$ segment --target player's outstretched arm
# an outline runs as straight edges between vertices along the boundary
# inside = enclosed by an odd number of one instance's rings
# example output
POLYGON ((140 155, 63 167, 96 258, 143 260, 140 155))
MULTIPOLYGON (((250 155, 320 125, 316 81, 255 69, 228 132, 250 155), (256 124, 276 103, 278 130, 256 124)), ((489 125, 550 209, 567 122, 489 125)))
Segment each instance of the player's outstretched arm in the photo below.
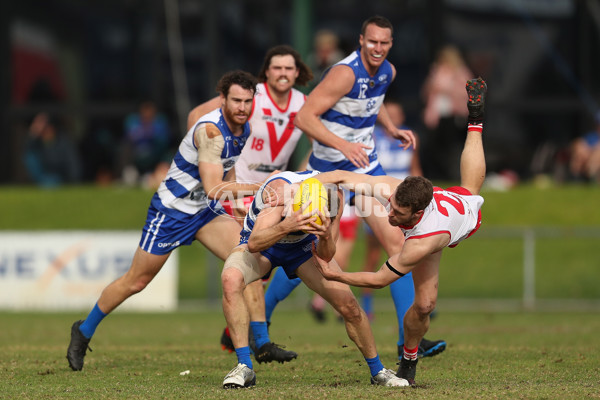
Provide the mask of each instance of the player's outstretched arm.
POLYGON ((345 272, 335 263, 330 263, 318 256, 314 242, 312 251, 314 262, 316 267, 319 271, 326 279, 341 282, 353 286, 361 287, 382 288, 390 284, 400 277, 399 276, 383 267, 375 272, 345 272))
POLYGON ((318 179, 325 184, 336 184, 346 189, 362 195, 374 197, 384 205, 393 193, 395 189, 402 181, 402 180, 385 175, 379 176, 374 176, 339 170, 319 174, 318 179))

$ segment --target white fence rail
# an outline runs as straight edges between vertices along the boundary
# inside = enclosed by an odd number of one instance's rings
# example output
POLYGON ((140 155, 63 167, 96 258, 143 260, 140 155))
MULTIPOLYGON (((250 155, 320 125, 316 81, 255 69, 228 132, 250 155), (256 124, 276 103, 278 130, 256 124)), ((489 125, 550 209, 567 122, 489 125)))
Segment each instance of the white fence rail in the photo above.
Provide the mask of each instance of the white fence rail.
MULTIPOLYGON (((522 238, 523 242, 522 274, 523 280, 522 297, 520 307, 526 310, 534 310, 542 308, 573 308, 579 305, 586 309, 600 309, 600 299, 548 299, 540 300, 536 298, 536 247, 538 240, 547 238, 558 239, 599 239, 597 253, 589 254, 590 261, 595 263, 597 268, 596 280, 600 287, 600 228, 596 227, 487 227, 477 232, 470 240, 497 238, 511 239, 522 238)), ((507 304, 511 303, 515 306, 515 301, 505 300, 507 304)), ((568 273, 566 267, 564 273, 568 273)))

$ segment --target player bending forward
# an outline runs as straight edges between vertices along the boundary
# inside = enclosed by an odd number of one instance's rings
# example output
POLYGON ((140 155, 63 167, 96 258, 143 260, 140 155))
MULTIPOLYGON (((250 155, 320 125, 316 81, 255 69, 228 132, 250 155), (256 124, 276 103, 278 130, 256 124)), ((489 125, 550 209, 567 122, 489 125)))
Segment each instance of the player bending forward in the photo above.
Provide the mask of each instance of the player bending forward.
POLYGON ((435 308, 438 290, 439 266, 443 248, 453 247, 473 234, 481 224, 481 207, 484 201, 479 193, 485 178, 486 169, 482 138, 484 106, 487 87, 482 78, 467 81, 468 105, 469 113, 467 135, 460 161, 461 186, 444 189, 432 186, 431 182, 422 177, 409 177, 403 180, 385 176, 371 176, 342 171, 323 173, 323 180, 332 180, 358 193, 374 197, 387 208, 389 224, 402 229, 406 240, 402 250, 390 257, 377 272, 344 272, 334 263, 330 264, 313 249, 313 254, 318 269, 327 279, 361 287, 383 288, 412 271, 415 289, 415 301, 404 316, 405 342, 397 376, 407 380, 412 386, 415 382, 418 344, 429 328, 429 315, 435 308), (330 179, 329 174, 338 174, 338 179, 330 179))
POLYGON ((301 209, 293 213, 284 213, 284 205, 270 207, 265 202, 270 193, 312 177, 318 177, 319 171, 308 171, 300 173, 285 172, 274 175, 258 190, 244 222, 240 245, 233 249, 226 261, 222 274, 223 296, 223 309, 238 360, 238 365, 228 373, 223 382, 224 389, 255 386, 256 377, 250 355, 248 340, 249 319, 243 293, 246 286, 264 276, 274 267, 281 266, 289 278, 299 277, 311 289, 328 301, 344 318, 347 334, 360 350, 371 371, 371 383, 386 386, 408 386, 408 382, 395 376, 394 372, 385 368, 379 358, 367 316, 361 308, 348 285, 326 280, 315 267, 311 252, 311 244, 316 247, 315 252, 327 262, 332 260, 339 231, 339 212, 331 221, 319 212, 323 225, 316 225, 314 216, 303 214, 301 209))

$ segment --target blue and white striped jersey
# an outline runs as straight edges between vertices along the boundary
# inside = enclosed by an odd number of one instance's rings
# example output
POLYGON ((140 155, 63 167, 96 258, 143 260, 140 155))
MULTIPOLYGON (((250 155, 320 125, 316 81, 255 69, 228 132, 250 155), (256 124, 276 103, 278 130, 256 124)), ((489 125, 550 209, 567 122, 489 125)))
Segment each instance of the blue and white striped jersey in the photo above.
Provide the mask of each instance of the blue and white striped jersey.
POLYGON ((330 170, 337 169, 351 170, 357 172, 367 172, 374 168, 378 165, 376 152, 372 135, 380 108, 383 103, 386 92, 393 79, 393 71, 391 65, 386 59, 374 76, 370 76, 362 62, 359 49, 335 65, 346 65, 354 71, 355 81, 351 91, 344 96, 330 109, 319 117, 326 128, 336 135, 349 142, 362 143, 372 148, 366 150, 370 160, 370 166, 364 169, 359 170, 338 150, 323 144, 314 139, 313 143, 313 152, 309 161, 311 168, 325 172, 330 170))
POLYGON ((247 122, 243 127, 243 133, 239 136, 234 136, 224 119, 221 109, 217 109, 200 118, 184 137, 174 158, 166 177, 161 184, 152 200, 152 205, 162 212, 175 218, 182 219, 195 214, 208 207, 219 208, 217 200, 209 200, 203 186, 198 169, 198 150, 194 141, 194 131, 199 124, 206 123, 214 124, 220 131, 224 139, 224 147, 221 154, 221 160, 225 174, 232 168, 239 157, 250 133, 250 126, 247 122))

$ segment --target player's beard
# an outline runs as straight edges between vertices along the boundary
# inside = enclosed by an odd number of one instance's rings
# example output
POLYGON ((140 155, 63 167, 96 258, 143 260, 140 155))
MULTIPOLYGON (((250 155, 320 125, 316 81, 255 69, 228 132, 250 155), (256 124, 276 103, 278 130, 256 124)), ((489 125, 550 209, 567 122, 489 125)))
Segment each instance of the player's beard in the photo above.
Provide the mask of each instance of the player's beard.
POLYGON ((234 111, 227 108, 225 108, 224 111, 226 120, 233 124, 241 126, 247 122, 249 117, 249 112, 244 112, 234 111))

